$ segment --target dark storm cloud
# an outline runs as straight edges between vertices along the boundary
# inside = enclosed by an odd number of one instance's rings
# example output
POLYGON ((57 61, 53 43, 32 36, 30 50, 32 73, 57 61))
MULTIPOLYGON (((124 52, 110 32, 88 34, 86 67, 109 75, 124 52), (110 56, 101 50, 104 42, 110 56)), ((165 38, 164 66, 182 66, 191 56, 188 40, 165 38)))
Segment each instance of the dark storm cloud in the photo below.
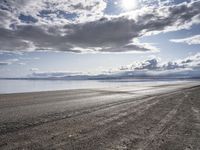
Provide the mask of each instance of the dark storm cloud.
MULTIPOLYGON (((62 25, 40 24, 40 19, 36 18, 34 20, 38 20, 37 24, 30 23, 26 24, 21 23, 12 25, 11 28, 6 28, 4 25, 0 26, 0 50, 6 50, 10 51, 15 50, 41 50, 64 51, 76 52, 77 53, 90 51, 91 52, 124 52, 128 51, 149 52, 156 51, 157 49, 149 44, 145 43, 144 44, 137 42, 132 39, 136 39, 145 35, 158 33, 161 32, 175 31, 180 29, 187 28, 196 23, 200 22, 199 16, 200 16, 200 1, 195 1, 190 3, 184 3, 177 5, 168 6, 164 6, 154 9, 146 8, 146 11, 138 11, 136 17, 130 18, 132 14, 131 13, 121 16, 110 17, 106 17, 92 21, 87 21, 80 23, 75 22, 62 25)), ((76 5, 70 5, 76 7, 82 7, 79 3, 76 5)), ((7 21, 5 18, 9 18, 9 16, 4 16, 3 22, 7 21)), ((93 5, 84 6, 84 7, 94 6, 93 5)), ((26 15, 30 17, 32 16, 26 15)), ((10 16, 11 18, 14 16, 10 16)))
POLYGON ((64 28, 68 31, 69 29, 70 33, 65 36, 66 40, 75 45, 78 47, 86 48, 91 47, 98 47, 102 48, 102 49, 98 51, 107 52, 114 52, 129 51, 133 50, 144 51, 149 51, 149 49, 141 46, 135 45, 130 43, 133 37, 138 37, 140 33, 136 32, 139 30, 139 26, 136 24, 134 20, 130 20, 125 17, 121 17, 117 18, 107 19, 102 19, 92 22, 90 22, 82 24, 70 25, 66 25, 64 28))

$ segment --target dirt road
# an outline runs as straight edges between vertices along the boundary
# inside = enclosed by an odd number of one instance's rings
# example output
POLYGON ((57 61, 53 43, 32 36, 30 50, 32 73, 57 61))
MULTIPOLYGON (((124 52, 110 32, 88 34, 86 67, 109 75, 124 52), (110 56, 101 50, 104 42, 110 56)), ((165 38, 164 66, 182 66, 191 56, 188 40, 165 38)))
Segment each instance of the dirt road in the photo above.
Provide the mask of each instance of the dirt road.
POLYGON ((149 150, 163 149, 172 150, 200 150, 200 86, 187 88, 178 88, 173 90, 151 94, 147 93, 142 95, 124 90, 75 90, 46 92, 32 93, 16 94, 0 95, 0 149, 56 149, 77 150, 81 149, 86 150, 112 150, 117 149, 121 150, 128 149, 132 150, 136 149, 140 150, 144 149, 149 150))

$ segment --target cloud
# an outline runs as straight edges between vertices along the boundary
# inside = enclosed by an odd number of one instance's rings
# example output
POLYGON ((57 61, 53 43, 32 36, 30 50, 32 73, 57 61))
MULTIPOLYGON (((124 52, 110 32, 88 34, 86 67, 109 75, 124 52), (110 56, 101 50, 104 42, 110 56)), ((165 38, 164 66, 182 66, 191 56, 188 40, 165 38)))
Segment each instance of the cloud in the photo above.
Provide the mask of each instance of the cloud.
POLYGON ((38 68, 31 68, 30 71, 35 72, 39 70, 38 68))
POLYGON ((140 70, 145 71, 149 70, 154 71, 172 70, 185 69, 192 69, 199 68, 200 70, 200 53, 197 53, 196 55, 190 56, 186 58, 174 61, 164 62, 162 62, 160 58, 154 58, 138 62, 134 62, 133 64, 127 66, 123 66, 118 69, 120 70, 132 70, 136 71, 140 70))
POLYGON ((54 0, 36 0, 38 1, 30 0, 4 0, 0 2, 0 11, 3 17, 2 18, 2 22, 0 24, 4 26, 9 27, 11 25, 18 24, 16 25, 23 24, 37 24, 42 25, 40 24, 50 25, 48 24, 55 25, 59 25, 64 23, 75 22, 82 22, 94 20, 94 19, 102 17, 103 13, 103 9, 104 10, 106 6, 106 2, 103 0, 75 0, 77 1, 69 0, 58 0, 60 1, 54 0), (5 23, 7 24, 2 24, 5 23))
POLYGON ((0 62, 0 66, 4 66, 9 65, 11 64, 8 62, 0 62))
POLYGON ((156 57, 149 59, 143 61, 135 62, 129 65, 120 67, 119 69, 113 69, 113 71, 102 71, 104 72, 98 74, 74 72, 59 71, 45 72, 38 72, 37 70, 27 77, 35 78, 39 78, 66 79, 106 79, 127 78, 150 78, 154 77, 159 78, 199 78, 200 76, 200 53, 196 54, 191 56, 186 57, 186 58, 173 61, 163 62, 162 62, 160 58, 156 58, 156 57))
POLYGON ((181 39, 173 39, 169 40, 172 42, 179 43, 185 43, 189 45, 193 45, 194 44, 199 45, 200 43, 200 35, 195 35, 193 36, 181 39))
POLYGON ((14 63, 20 61, 17 59, 6 59, 8 60, 0 61, 0 66, 4 66, 13 64, 14 63))
POLYGON ((198 54, 181 59, 175 61, 163 62, 158 58, 154 58, 139 62, 134 62, 133 64, 125 66, 120 67, 118 72, 114 73, 122 77, 124 76, 135 77, 153 77, 151 76, 160 77, 167 77, 169 76, 178 77, 182 76, 187 77, 200 77, 200 53, 196 53, 198 54))
POLYGON ((21 65, 25 65, 27 64, 23 62, 21 62, 17 64, 21 65))
MULTIPOLYGON (((30 75, 29 76, 29 77, 40 78, 61 78, 71 76, 80 75, 82 74, 77 72, 73 72, 59 71, 52 71, 50 72, 34 72, 30 75)), ((37 71, 39 70, 34 70, 37 71)))
POLYGON ((171 5, 149 6, 135 11, 122 14, 115 16, 109 16, 104 14, 104 10, 106 7, 105 1, 101 0, 90 0, 86 2, 81 0, 75 1, 67 1, 63 0, 59 1, 51 0, 40 0, 36 1, 14 0, 6 1, 6 0, 0 3, 0 10, 3 14, 2 23, 0 23, 0 50, 4 50, 11 51, 15 50, 22 51, 48 50, 55 51, 63 51, 79 53, 84 52, 131 52, 129 51, 138 52, 155 52, 159 50, 150 43, 139 43, 138 38, 145 36, 162 32, 176 31, 182 29, 187 29, 191 27, 191 25, 199 23, 200 17, 200 1, 193 1, 189 3, 183 3, 176 5, 171 5))

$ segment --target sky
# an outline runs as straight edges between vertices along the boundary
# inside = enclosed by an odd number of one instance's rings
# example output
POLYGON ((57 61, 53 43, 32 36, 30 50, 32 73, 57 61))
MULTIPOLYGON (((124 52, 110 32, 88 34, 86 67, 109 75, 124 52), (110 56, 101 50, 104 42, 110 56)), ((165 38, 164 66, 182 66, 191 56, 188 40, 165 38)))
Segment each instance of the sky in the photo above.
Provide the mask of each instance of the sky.
POLYGON ((83 74, 95 75, 100 74, 124 74, 130 72, 134 75, 149 75, 153 76, 168 75, 178 76, 179 74, 190 76, 200 77, 200 0, 36 0, 0 0, 0 78, 11 77, 31 77, 43 75, 54 76, 56 73, 64 75, 83 74))

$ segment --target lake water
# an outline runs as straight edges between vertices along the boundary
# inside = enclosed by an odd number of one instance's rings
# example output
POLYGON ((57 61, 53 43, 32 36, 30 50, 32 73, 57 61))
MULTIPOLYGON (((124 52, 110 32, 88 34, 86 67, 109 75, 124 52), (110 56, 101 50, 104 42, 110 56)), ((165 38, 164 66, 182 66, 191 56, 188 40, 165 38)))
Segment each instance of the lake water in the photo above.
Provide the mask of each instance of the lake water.
POLYGON ((19 93, 28 92, 47 91, 61 90, 74 89, 93 89, 97 88, 104 89, 115 88, 119 88, 124 89, 122 88, 141 89, 145 89, 150 88, 153 86, 159 85, 174 84, 186 82, 187 81, 163 81, 141 80, 121 81, 113 81, 115 80, 109 81, 99 81, 89 80, 80 81, 56 80, 0 80, 0 93, 19 93))

